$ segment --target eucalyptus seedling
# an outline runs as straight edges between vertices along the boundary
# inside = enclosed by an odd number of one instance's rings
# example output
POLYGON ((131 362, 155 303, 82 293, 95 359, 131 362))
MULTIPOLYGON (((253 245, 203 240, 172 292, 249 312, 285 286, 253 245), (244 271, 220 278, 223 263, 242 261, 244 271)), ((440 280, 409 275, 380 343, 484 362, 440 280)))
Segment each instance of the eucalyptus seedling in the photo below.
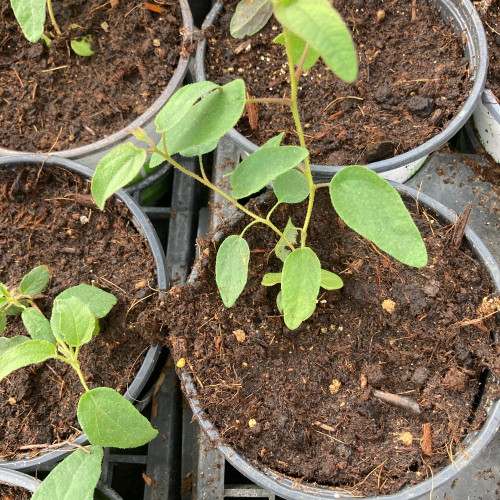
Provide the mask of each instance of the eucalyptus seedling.
MULTIPOLYGON (((13 11, 26 39, 33 43, 43 39, 45 43, 49 46, 55 36, 61 36, 62 32, 55 18, 52 5, 52 0, 10 0, 13 11), (46 10, 48 10, 50 19, 53 27, 55 31, 55 35, 50 33, 48 37, 44 32, 46 16, 46 10)), ((80 40, 71 40, 70 44, 72 49, 77 55, 84 56, 91 56, 94 52, 91 47, 92 35, 87 34, 80 40)), ((73 29, 78 26, 72 24, 69 29, 73 29)))
POLYGON ((312 66, 320 58, 338 77, 347 82, 353 82, 357 75, 357 56, 351 36, 341 17, 328 0, 243 0, 236 10, 230 29, 239 37, 257 31, 273 13, 284 30, 274 41, 284 45, 289 69, 290 97, 246 99, 245 81, 238 79, 222 86, 206 81, 181 87, 156 117, 156 128, 162 139, 156 145, 140 128, 130 132, 149 145, 141 149, 130 143, 119 146, 100 161, 92 180, 92 193, 101 210, 109 196, 132 180, 146 160, 148 153, 152 153, 151 164, 155 165, 167 160, 175 167, 223 196, 252 219, 240 234, 227 237, 219 247, 216 260, 216 280, 224 305, 232 307, 246 285, 250 250, 243 234, 255 224, 265 224, 277 234, 276 255, 283 261, 282 272, 265 274, 261 283, 265 286, 280 285, 276 306, 283 313, 286 326, 293 330, 313 314, 320 289, 337 289, 343 286, 342 279, 331 269, 322 268, 316 253, 307 245, 308 229, 317 189, 328 188, 333 207, 346 224, 386 252, 407 265, 421 267, 427 264, 427 252, 420 234, 397 191, 386 181, 367 168, 355 165, 344 168, 325 184, 314 184, 298 104, 298 83, 303 70, 312 66), (230 176, 231 194, 227 194, 210 181, 205 172, 201 156, 215 149, 219 140, 238 122, 247 103, 275 103, 289 108, 294 120, 299 146, 281 146, 283 133, 271 139, 237 165, 230 176), (290 219, 284 228, 276 227, 270 218, 280 203, 294 204, 307 200, 307 210, 302 224, 295 228, 290 219), (266 216, 260 216, 241 204, 238 200, 255 194, 272 182, 277 201, 266 216), (176 154, 200 157, 200 175, 189 171, 172 157, 176 154))
POLYGON ((93 492, 101 473, 103 447, 134 448, 146 444, 156 436, 157 432, 132 404, 116 391, 107 387, 88 388, 78 359, 80 348, 99 333, 99 320, 107 315, 117 301, 114 296, 96 287, 83 284, 64 290, 54 300, 50 320, 45 317, 36 305, 36 300, 49 281, 49 270, 44 266, 38 266, 25 276, 18 287, 10 288, 0 283, 0 334, 5 330, 8 315, 20 314, 28 335, 19 335, 9 338, 0 335, 0 380, 20 368, 52 359, 58 360, 71 366, 77 374, 84 390, 78 404, 77 418, 91 445, 73 452, 47 476, 32 498, 42 500, 93 498, 93 492))

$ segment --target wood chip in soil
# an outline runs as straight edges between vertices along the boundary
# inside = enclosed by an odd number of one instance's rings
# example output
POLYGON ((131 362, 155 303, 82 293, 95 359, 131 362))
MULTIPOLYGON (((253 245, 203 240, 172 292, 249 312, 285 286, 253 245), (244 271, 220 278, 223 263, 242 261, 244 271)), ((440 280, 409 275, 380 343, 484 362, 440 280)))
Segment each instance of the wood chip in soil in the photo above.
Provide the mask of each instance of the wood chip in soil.
MULTIPOLYGON (((439 133, 457 113, 467 98, 472 87, 468 65, 459 37, 451 31, 428 1, 417 2, 416 19, 412 20, 411 2, 384 2, 380 0, 339 0, 334 3, 352 32, 357 49, 360 69, 356 83, 347 84, 337 79, 323 63, 318 63, 302 77, 299 83, 299 108, 307 145, 314 163, 325 165, 365 164, 389 158, 415 148, 439 133), (384 10, 385 16, 381 22, 376 19, 378 10, 384 10)), ((288 69, 284 48, 272 41, 281 32, 277 22, 273 17, 261 32, 243 40, 230 38, 228 26, 237 0, 224 0, 225 11, 213 27, 207 30, 207 54, 205 68, 207 79, 223 84, 237 78, 244 78, 251 97, 289 97, 288 69), (243 42, 246 48, 239 48, 243 42)), ((247 116, 239 121, 238 130, 246 137, 259 145, 282 131, 286 132, 284 143, 298 144, 292 117, 287 108, 261 104, 258 108, 257 127, 252 129, 247 116)))
MULTIPOLYGON (((124 128, 147 109, 166 87, 177 65, 181 52, 186 56, 188 47, 182 47, 182 18, 178 1, 163 4, 165 11, 159 14, 145 8, 144 3, 133 0, 120 0, 115 7, 104 1, 71 0, 53 3, 54 13, 64 35, 53 40, 49 49, 42 40, 32 44, 25 39, 15 18, 9 2, 4 1, 0 7, 0 123, 1 147, 28 152, 43 152, 63 150, 85 145, 104 138, 124 128), (78 56, 69 48, 71 40, 88 34, 92 34, 94 55, 87 57, 78 56), (70 24, 80 25, 74 29, 69 29, 70 24)), ((47 15, 46 32, 52 32, 53 28, 47 15)))
MULTIPOLYGON (((90 192, 90 182, 71 172, 58 168, 40 171, 40 166, 26 166, 12 171, 0 170, 0 281, 9 287, 17 284, 28 271, 39 265, 48 265, 51 280, 36 304, 49 319, 54 298, 64 289, 83 283, 96 284, 117 297, 117 303, 108 316, 100 321, 101 332, 81 348, 79 358, 88 387, 107 386, 124 393, 136 374, 152 341, 149 337, 158 329, 154 314, 157 297, 156 267, 149 246, 132 225, 128 210, 123 203, 107 203, 105 211, 101 211, 93 204, 90 192)), ((25 445, 58 443, 81 434, 76 417, 77 400, 84 391, 74 370, 65 363, 53 360, 17 370, 0 382, 0 457, 7 459, 19 458, 18 447, 25 445)), ((9 317, 4 336, 27 335, 20 317, 9 317)), ((30 451, 32 457, 38 451, 30 451)))
MULTIPOLYGON (((500 369, 497 347, 490 336, 500 330, 493 316, 480 320, 483 300, 494 290, 488 274, 474 259, 469 248, 452 249, 449 244, 452 227, 440 225, 426 209, 413 215, 427 245, 430 263, 421 269, 407 267, 375 250, 371 244, 348 228, 334 212, 325 189, 318 191, 307 243, 317 252, 323 268, 340 274, 345 286, 339 291, 320 291, 316 313, 294 332, 287 329, 276 307, 277 288, 260 285, 263 273, 281 271, 281 264, 272 251, 277 239, 268 229, 255 226, 245 234, 252 250, 248 284, 232 309, 224 308, 214 280, 216 244, 206 240, 201 248, 207 262, 195 284, 172 288, 165 300, 163 319, 176 360, 183 357, 196 382, 200 404, 219 430, 221 441, 230 445, 260 467, 270 467, 296 479, 340 487, 364 495, 390 494, 430 477, 463 448, 461 442, 467 433, 480 427, 486 416, 483 402, 497 397, 493 386, 483 384, 487 369, 499 375, 500 369), (400 396, 418 404, 420 415, 373 397, 375 390, 400 396), (240 343, 233 332, 244 331, 245 339, 240 343)), ((273 223, 283 228, 290 214, 282 205, 273 215, 273 223)), ((295 225, 301 225, 306 210, 303 203, 290 212, 295 225)), ((238 234, 249 220, 237 223, 231 231, 238 234)), ((273 204, 271 199, 265 208, 256 208, 264 216, 273 204)))

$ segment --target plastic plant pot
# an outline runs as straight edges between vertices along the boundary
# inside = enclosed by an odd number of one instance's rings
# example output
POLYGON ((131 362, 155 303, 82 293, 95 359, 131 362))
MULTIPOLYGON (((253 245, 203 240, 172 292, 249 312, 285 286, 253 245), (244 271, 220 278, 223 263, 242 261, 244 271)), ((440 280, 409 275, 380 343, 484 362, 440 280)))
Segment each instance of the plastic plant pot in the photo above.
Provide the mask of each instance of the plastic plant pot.
MULTIPOLYGON (((41 483, 41 481, 29 475, 19 471, 2 468, 0 466, 0 484, 21 488, 32 493, 36 490, 41 483)), ((97 489, 95 494, 95 498, 101 500, 120 500, 123 498, 105 484, 98 484, 97 489)))
MULTIPOLYGON (((151 223, 137 203, 124 190, 119 190, 115 195, 120 202, 124 203, 132 215, 132 222, 139 233, 145 238, 148 243, 156 265, 157 281, 157 288, 163 289, 167 288, 166 267, 164 253, 156 233, 151 223)), ((25 154, 8 157, 0 157, 0 170, 13 167, 17 164, 44 165, 62 167, 79 174, 90 179, 93 174, 93 170, 69 159, 32 154, 25 154)), ((36 457, 9 461, 0 461, 0 467, 26 471, 31 471, 43 466, 47 466, 64 458, 72 448, 67 446, 57 450, 50 450, 36 457)), ((138 398, 152 373, 161 351, 161 346, 156 346, 149 349, 137 374, 124 395, 126 399, 133 401, 138 398)), ((87 443, 86 435, 82 433, 74 442, 82 446, 87 443)))
MULTIPOLYGON (((181 368, 179 372, 184 392, 193 412, 201 428, 230 464, 254 483, 282 498, 292 500, 303 500, 353 498, 353 494, 344 490, 298 481, 272 470, 262 467, 257 467, 232 447, 222 444, 222 437, 201 407, 197 398, 196 384, 191 374, 181 368)), ((493 402, 485 401, 488 417, 480 430, 470 433, 462 443, 464 449, 453 458, 453 462, 442 469, 431 478, 415 485, 403 488, 400 492, 371 498, 390 500, 405 500, 431 494, 442 485, 459 476, 461 470, 473 461, 494 437, 500 424, 500 401, 493 402)), ((445 224, 453 224, 458 216, 433 199, 413 189, 401 184, 392 183, 402 197, 408 201, 418 199, 418 204, 437 216, 439 220, 445 224)), ((465 239, 475 253, 477 258, 487 269, 497 291, 500 291, 500 268, 487 248, 471 229, 466 228, 465 239)), ((188 281, 195 281, 202 261, 198 259, 188 281)), ((324 176, 317 182, 326 182, 328 177, 324 176)), ((214 238, 222 237, 220 233, 214 238)))
MULTIPOLYGON (((95 169, 100 159, 120 144, 127 142, 144 145, 126 131, 140 127, 146 131, 148 136, 156 142, 160 141, 160 135, 156 133, 156 129, 154 121, 157 114, 176 91, 181 87, 188 68, 189 57, 179 56, 177 67, 167 86, 146 111, 120 130, 93 143, 74 148, 47 153, 47 155, 68 158, 95 169)), ((177 0, 180 6, 182 14, 182 23, 183 43, 187 43, 191 39, 194 28, 192 16, 188 0, 177 0)), ((166 163, 154 169, 142 168, 136 183, 160 169, 172 168, 166 163)), ((31 153, 29 152, 22 152, 0 147, 0 156, 31 153)))
MULTIPOLYGON (((385 160, 370 163, 365 166, 387 179, 397 182, 403 182, 410 178, 424 163, 428 155, 440 147, 455 135, 462 127, 473 112, 480 100, 485 84, 487 68, 487 51, 486 36, 479 15, 469 0, 431 0, 441 15, 454 31, 463 36, 466 42, 465 51, 474 80, 473 87, 470 94, 460 110, 444 130, 421 145, 412 150, 385 160)), ((195 75, 196 81, 206 80, 205 64, 206 39, 202 38, 198 45, 195 58, 195 75)), ((237 144, 245 153, 253 153, 259 146, 246 138, 235 129, 228 131, 227 136, 237 144)), ((206 29, 213 24, 222 10, 223 6, 220 2, 216 2, 203 24, 202 29, 206 29)), ((330 166, 312 165, 313 172, 319 174, 332 175, 343 166, 330 166)))
POLYGON ((479 136, 480 141, 485 150, 491 155, 496 162, 500 162, 500 103, 489 89, 485 89, 477 106, 473 114, 474 124, 479 136))

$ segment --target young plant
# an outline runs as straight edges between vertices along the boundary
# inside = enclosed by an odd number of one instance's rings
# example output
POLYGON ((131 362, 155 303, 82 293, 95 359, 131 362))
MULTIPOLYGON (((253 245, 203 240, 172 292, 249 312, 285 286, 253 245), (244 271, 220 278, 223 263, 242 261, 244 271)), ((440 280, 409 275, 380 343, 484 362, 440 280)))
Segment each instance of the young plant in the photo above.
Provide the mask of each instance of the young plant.
MULTIPOLYGON (((46 16, 46 9, 48 10, 51 21, 57 36, 61 36, 62 32, 55 18, 52 6, 52 0, 10 0, 13 11, 26 39, 33 43, 42 39, 49 47, 54 37, 53 33, 45 36, 44 31, 46 16)), ((92 35, 87 34, 80 40, 71 40, 70 44, 72 49, 77 55, 84 56, 91 56, 94 52, 91 47, 92 35)), ((79 27, 71 24, 70 29, 79 27)))
POLYGON ((64 290, 54 300, 50 321, 37 308, 35 300, 49 282, 49 270, 44 266, 38 266, 24 277, 19 286, 9 290, 5 285, 0 283, 0 335, 6 327, 6 316, 19 313, 29 336, 0 337, 0 380, 19 368, 53 359, 69 364, 77 374, 85 392, 80 398, 77 410, 77 418, 91 445, 73 452, 47 476, 32 498, 39 500, 49 500, 91 498, 100 475, 104 447, 132 448, 144 445, 156 436, 157 432, 133 405, 114 389, 103 387, 89 389, 82 372, 78 358, 80 348, 99 333, 99 319, 107 315, 117 301, 113 295, 93 286, 83 284, 64 290))
POLYGON ((243 0, 235 13, 237 33, 241 33, 240 27, 260 27, 270 5, 284 32, 274 41, 285 45, 290 77, 290 97, 246 99, 244 80, 235 80, 222 86, 206 81, 185 86, 176 93, 156 117, 157 132, 163 136, 157 145, 140 129, 132 131, 136 138, 149 143, 149 148, 142 149, 128 143, 118 147, 101 160, 92 179, 92 193, 101 210, 106 200, 114 191, 130 182, 145 161, 148 152, 153 152, 151 161, 154 165, 167 159, 176 168, 217 192, 253 219, 240 234, 227 237, 219 247, 216 260, 216 281, 224 304, 231 308, 244 288, 247 280, 250 249, 243 236, 250 227, 258 223, 266 225, 277 234, 276 254, 283 262, 282 272, 265 274, 262 284, 266 286, 280 285, 277 303, 287 328, 294 329, 313 314, 320 288, 337 289, 343 286, 342 279, 330 269, 322 269, 318 257, 307 244, 308 230, 317 189, 328 188, 333 207, 346 224, 386 252, 407 265, 421 267, 427 264, 427 253, 419 232, 396 190, 386 181, 367 168, 360 166, 345 167, 326 184, 314 184, 297 99, 298 81, 304 68, 312 66, 320 57, 338 77, 352 83, 357 75, 357 57, 349 31, 338 13, 327 0, 256 0, 251 2, 243 0), (201 155, 213 151, 221 137, 235 125, 243 113, 246 103, 275 103, 289 108, 293 117, 300 146, 281 146, 282 134, 271 139, 237 165, 230 177, 231 195, 225 193, 210 181, 204 171, 201 155), (300 227, 294 227, 289 219, 285 228, 277 228, 270 219, 279 203, 300 203, 308 198, 306 215, 300 227), (272 182, 277 201, 266 216, 262 217, 240 204, 238 200, 257 193, 272 182), (190 172, 172 157, 177 153, 186 156, 200 156, 201 175, 190 172))

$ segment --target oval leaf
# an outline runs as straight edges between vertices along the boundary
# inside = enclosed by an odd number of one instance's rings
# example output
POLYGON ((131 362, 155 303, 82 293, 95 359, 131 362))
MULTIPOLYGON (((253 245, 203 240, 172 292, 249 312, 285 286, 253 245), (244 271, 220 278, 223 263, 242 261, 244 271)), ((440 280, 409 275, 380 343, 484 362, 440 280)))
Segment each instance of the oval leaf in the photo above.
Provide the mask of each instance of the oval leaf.
POLYGON ((292 330, 300 326, 301 323, 312 315, 316 307, 316 302, 320 288, 321 274, 321 265, 319 260, 315 253, 309 247, 305 247, 294 250, 287 258, 283 266, 282 281, 284 321, 287 327, 292 330))
POLYGON ((92 178, 91 188, 92 194, 98 207, 103 211, 106 200, 119 189, 125 186, 134 179, 139 172, 147 157, 146 151, 138 148, 131 143, 126 143, 120 145, 100 160, 98 165, 92 178))
POLYGON ((281 283, 281 281, 282 273, 267 273, 263 276, 262 283, 260 283, 264 286, 273 286, 273 285, 281 283))
POLYGON ((41 292, 45 287, 49 281, 50 275, 48 268, 42 265, 31 270, 28 274, 24 276, 20 284, 19 289, 21 294, 31 296, 41 292))
POLYGON ((281 174, 297 166, 308 154, 307 150, 298 146, 283 146, 259 149, 244 159, 236 168, 231 176, 232 195, 236 198, 243 198, 259 191, 281 174))
POLYGON ((263 28, 273 13, 273 5, 271 0, 242 0, 237 5, 230 23, 230 32, 232 37, 237 38, 243 38, 254 34, 263 28))
POLYGON ((300 203, 308 197, 309 193, 309 187, 307 179, 303 173, 296 169, 292 169, 278 176, 273 183, 273 190, 279 202, 284 203, 300 203))
POLYGON ((321 269, 321 277, 320 286, 327 290, 332 290, 339 289, 343 287, 343 282, 341 278, 336 274, 326 270, 321 269))
POLYGON ((226 134, 239 120, 243 112, 246 97, 244 80, 237 79, 217 89, 190 108, 184 117, 172 128, 165 132, 167 150, 170 155, 216 141, 226 134))
POLYGON ((264 143, 259 149, 263 149, 273 147, 279 147, 284 136, 284 132, 282 132, 276 136, 273 137, 264 143))
MULTIPOLYGON (((292 245, 296 245, 299 232, 299 228, 295 228, 290 217, 283 233, 283 234, 292 245)), ((291 249, 288 245, 283 238, 280 238, 275 248, 275 252, 277 257, 284 263, 286 259, 291 252, 291 249)))
POLYGON ((11 0, 11 5, 17 20, 22 30, 25 37, 31 42, 37 42, 43 35, 46 13, 45 14, 46 0, 11 0))
POLYGON ((78 421, 90 442, 104 447, 131 448, 142 446, 155 438, 158 433, 144 416, 127 400, 112 388, 100 387, 91 390, 82 395, 79 402, 77 412, 78 421))
POLYGON ((367 168, 360 166, 351 166, 344 168, 334 176, 330 184, 330 194, 332 203, 338 214, 349 227, 374 243, 382 250, 405 264, 416 267, 424 267, 427 263, 427 252, 421 236, 399 194, 389 183, 367 168))
POLYGON ((21 315, 22 320, 28 333, 33 340, 44 340, 53 344, 55 344, 56 340, 52 332, 49 321, 47 319, 39 310, 33 307, 31 307, 24 310, 21 315))
POLYGON ((218 87, 217 84, 207 81, 203 81, 183 86, 174 94, 160 111, 155 119, 156 129, 158 133, 162 133, 168 131, 181 121, 195 103, 204 95, 218 87))
MULTIPOLYGON (((306 46, 306 42, 294 34, 290 32, 290 36, 292 59, 295 66, 299 65, 301 59, 306 46)), ((313 48, 309 48, 302 67, 303 72, 309 69, 315 64, 319 57, 319 55, 313 48)), ((285 36, 283 33, 277 36, 273 41, 280 44, 285 45, 285 36)))
POLYGON ((297 36, 310 44, 311 48, 316 51, 335 74, 343 80, 350 83, 356 79, 358 68, 356 52, 349 30, 338 13, 330 4, 329 0, 282 0, 275 5, 275 15, 279 22, 297 36))
POLYGON ((0 356, 1 356, 8 350, 16 346, 29 340, 30 340, 29 337, 19 335, 11 338, 1 337, 0 338, 0 356))
POLYGON ((214 150, 217 146, 219 142, 219 139, 215 139, 217 140, 211 142, 199 145, 179 152, 182 156, 189 157, 200 156, 208 153, 214 150))
POLYGON ((95 319, 89 308, 78 297, 70 297, 62 299, 56 299, 54 302, 50 324, 55 337, 63 340, 72 347, 80 346, 88 342, 92 338, 92 334, 95 328, 95 319))
POLYGON ((216 282, 223 302, 226 307, 232 307, 244 288, 247 282, 250 251, 247 243, 244 239, 237 235, 233 235, 226 238, 220 246, 217 253, 216 262, 216 282))
POLYGON ((103 449, 99 446, 90 446, 86 448, 91 453, 87 453, 81 449, 71 452, 68 457, 54 468, 37 489, 31 498, 33 500, 92 500, 94 497, 94 491, 101 474, 101 465, 103 457, 103 449))
POLYGON ((105 317, 116 303, 117 301, 115 296, 96 287, 86 284, 82 284, 77 286, 69 288, 60 293, 56 298, 56 300, 69 298, 72 297, 77 297, 88 307, 95 318, 101 318, 105 317))
POLYGON ((276 298, 277 307, 280 314, 283 314, 283 305, 282 290, 280 290, 276 298))
POLYGON ((44 361, 56 355, 56 346, 44 340, 26 340, 10 348, 0 356, 0 380, 19 368, 44 361))
POLYGON ((93 50, 91 45, 92 39, 92 35, 89 34, 84 36, 81 40, 71 40, 70 44, 72 49, 76 54, 84 57, 88 57, 94 54, 94 50, 93 50))

